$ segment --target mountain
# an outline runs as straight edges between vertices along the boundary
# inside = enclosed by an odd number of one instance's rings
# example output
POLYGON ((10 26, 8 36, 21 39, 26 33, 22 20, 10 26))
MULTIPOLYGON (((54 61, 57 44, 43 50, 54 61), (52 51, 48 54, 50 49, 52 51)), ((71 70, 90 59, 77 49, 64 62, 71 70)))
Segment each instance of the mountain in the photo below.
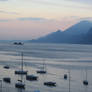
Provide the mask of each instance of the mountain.
POLYGON ((49 34, 43 37, 41 37, 35 40, 31 40, 31 42, 35 42, 48 43, 87 43, 88 40, 86 40, 91 38, 91 34, 92 31, 90 31, 92 27, 92 22, 86 21, 82 21, 76 24, 64 31, 59 30, 55 32, 49 34), (90 38, 88 38, 89 36, 90 38))
POLYGON ((65 32, 63 32, 59 30, 55 32, 54 32, 43 37, 41 37, 35 40, 31 40, 30 42, 34 42, 43 43, 79 43, 79 41, 81 37, 81 35, 71 35, 73 36, 63 33, 65 32))
POLYGON ((71 35, 75 35, 86 34, 88 31, 92 26, 92 22, 88 21, 80 21, 80 22, 72 26, 64 31, 66 34, 71 35))
POLYGON ((32 42, 44 42, 51 43, 49 42, 55 43, 59 43, 60 41, 61 38, 62 40, 63 32, 61 30, 57 30, 59 31, 53 32, 43 37, 41 37, 35 40, 32 40, 32 42))
POLYGON ((92 28, 90 28, 90 29, 84 37, 83 39, 83 43, 90 44, 92 44, 92 28))

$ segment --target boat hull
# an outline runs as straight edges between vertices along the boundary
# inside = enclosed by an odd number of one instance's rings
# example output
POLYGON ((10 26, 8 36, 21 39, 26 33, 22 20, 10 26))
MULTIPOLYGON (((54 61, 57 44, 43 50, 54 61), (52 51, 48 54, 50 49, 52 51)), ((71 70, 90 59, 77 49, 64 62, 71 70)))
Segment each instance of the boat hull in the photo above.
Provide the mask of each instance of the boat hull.
POLYGON ((15 74, 18 75, 27 75, 27 71, 15 71, 15 74))

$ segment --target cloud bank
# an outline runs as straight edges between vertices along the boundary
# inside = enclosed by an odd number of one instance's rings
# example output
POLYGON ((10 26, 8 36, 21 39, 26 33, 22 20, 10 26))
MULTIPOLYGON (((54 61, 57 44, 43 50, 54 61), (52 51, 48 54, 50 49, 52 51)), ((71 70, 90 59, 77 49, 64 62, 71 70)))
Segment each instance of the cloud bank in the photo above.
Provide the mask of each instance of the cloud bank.
POLYGON ((9 22, 11 20, 7 19, 0 19, 0 22, 9 22))
POLYGON ((7 0, 0 0, 1 1, 9 1, 7 0))
POLYGON ((43 21, 48 20, 44 18, 34 17, 24 17, 22 18, 18 18, 18 20, 23 21, 43 21))
POLYGON ((14 12, 7 12, 9 11, 0 10, 0 13, 10 14, 17 15, 20 13, 14 12))
POLYGON ((89 4, 91 5, 92 4, 92 0, 67 0, 65 1, 77 2, 78 3, 89 4))

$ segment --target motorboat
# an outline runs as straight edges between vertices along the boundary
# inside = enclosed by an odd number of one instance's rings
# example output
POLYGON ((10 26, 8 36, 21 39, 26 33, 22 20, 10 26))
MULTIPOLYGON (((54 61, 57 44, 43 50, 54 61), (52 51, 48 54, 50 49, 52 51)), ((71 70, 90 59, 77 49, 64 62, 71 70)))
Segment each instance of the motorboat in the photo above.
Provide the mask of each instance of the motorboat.
POLYGON ((11 83, 11 78, 7 77, 6 77, 2 79, 4 80, 3 81, 7 83, 11 83))
POLYGON ((56 86, 56 82, 50 82, 52 81, 48 82, 44 82, 44 85, 51 87, 55 87, 56 86))
POLYGON ((26 80, 35 81, 39 80, 38 79, 38 77, 33 75, 27 75, 26 78, 26 80))

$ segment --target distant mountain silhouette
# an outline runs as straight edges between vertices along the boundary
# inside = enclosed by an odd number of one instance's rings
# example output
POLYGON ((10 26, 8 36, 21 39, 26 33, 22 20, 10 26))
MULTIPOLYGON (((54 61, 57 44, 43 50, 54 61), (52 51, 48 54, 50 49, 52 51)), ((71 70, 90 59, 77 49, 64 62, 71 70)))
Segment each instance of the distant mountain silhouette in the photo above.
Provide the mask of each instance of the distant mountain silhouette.
POLYGON ((90 29, 87 33, 83 38, 83 39, 82 43, 91 44, 92 44, 92 28, 90 28, 90 29))
POLYGON ((87 43, 88 42, 89 43, 91 41, 92 37, 91 38, 92 34, 92 22, 86 21, 82 21, 76 24, 64 31, 59 30, 55 32, 49 34, 43 37, 41 37, 35 40, 31 40, 31 42, 35 42, 48 43, 87 43))
POLYGON ((88 31, 92 26, 92 22, 88 21, 82 21, 78 23, 65 30, 64 32, 69 35, 70 34, 71 35, 75 35, 86 34, 88 31))
POLYGON ((53 42, 58 43, 60 43, 60 39, 62 39, 63 33, 61 30, 57 30, 59 31, 53 32, 43 37, 41 37, 36 40, 32 40, 32 42, 44 42, 51 43, 49 42, 55 43, 53 42))

